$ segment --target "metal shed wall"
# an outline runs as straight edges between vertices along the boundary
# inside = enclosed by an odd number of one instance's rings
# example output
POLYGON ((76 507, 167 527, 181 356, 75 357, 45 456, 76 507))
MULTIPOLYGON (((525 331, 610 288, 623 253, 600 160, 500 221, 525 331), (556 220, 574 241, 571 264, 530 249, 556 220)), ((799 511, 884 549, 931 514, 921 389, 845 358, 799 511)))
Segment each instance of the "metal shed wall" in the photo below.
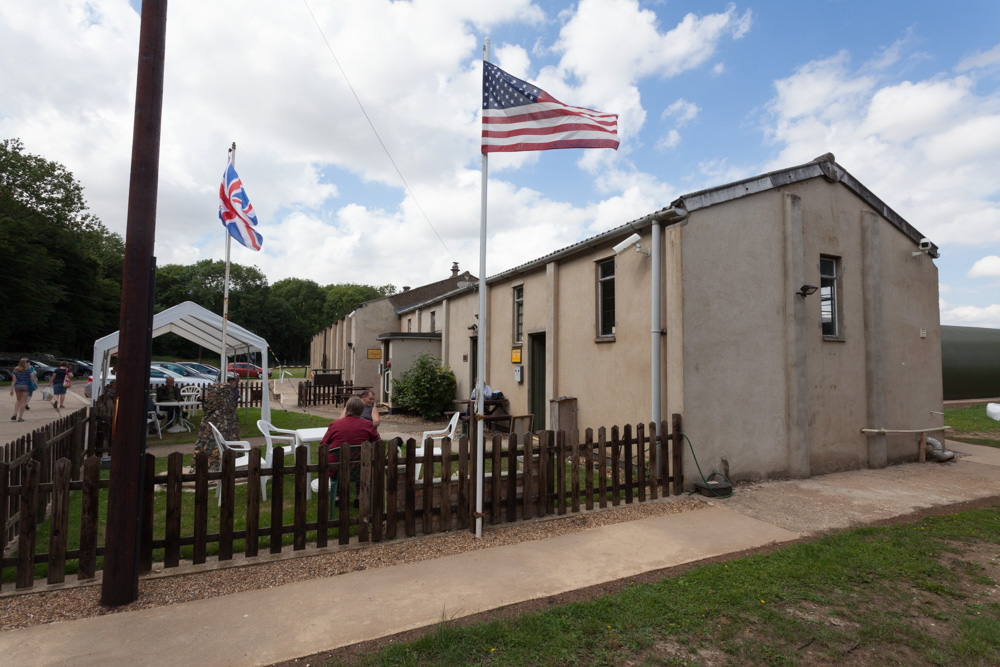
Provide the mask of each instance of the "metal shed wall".
POLYGON ((941 334, 943 382, 944 400, 977 399, 1000 397, 1000 329, 941 325, 941 334))

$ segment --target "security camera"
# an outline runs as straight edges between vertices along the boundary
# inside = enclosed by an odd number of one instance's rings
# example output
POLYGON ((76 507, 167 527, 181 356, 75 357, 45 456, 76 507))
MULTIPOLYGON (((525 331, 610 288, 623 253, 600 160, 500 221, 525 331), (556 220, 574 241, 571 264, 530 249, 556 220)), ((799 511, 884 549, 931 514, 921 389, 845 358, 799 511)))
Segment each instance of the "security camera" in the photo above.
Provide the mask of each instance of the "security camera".
POLYGON ((931 250, 933 244, 930 240, 926 238, 922 238, 919 243, 920 250, 927 251, 931 250))
POLYGON ((633 245, 635 245, 638 251, 641 238, 638 233, 633 233, 629 237, 615 245, 613 249, 616 255, 620 254, 633 245))

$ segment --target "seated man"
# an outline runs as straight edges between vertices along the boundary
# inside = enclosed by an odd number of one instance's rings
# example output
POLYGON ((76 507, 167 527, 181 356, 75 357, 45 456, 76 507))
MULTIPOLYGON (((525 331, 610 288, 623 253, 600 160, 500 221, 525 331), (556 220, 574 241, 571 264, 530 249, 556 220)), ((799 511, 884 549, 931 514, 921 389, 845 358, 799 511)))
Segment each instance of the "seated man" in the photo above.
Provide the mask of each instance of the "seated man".
MULTIPOLYGON (((156 391, 156 403, 165 402, 182 401, 179 388, 175 386, 174 378, 167 377, 164 385, 159 386, 156 391)), ((176 406, 166 406, 161 409, 167 414, 167 420, 164 428, 170 429, 175 423, 175 419, 180 409, 176 406)))
MULTIPOLYGON (((329 446, 328 460, 330 464, 329 475, 331 479, 337 479, 339 471, 339 453, 341 445, 359 445, 365 442, 376 442, 380 439, 379 435, 372 422, 361 417, 365 407, 364 403, 360 397, 351 397, 346 404, 343 416, 330 424, 320 444, 329 446)), ((358 461, 360 457, 360 450, 350 450, 350 461, 358 461)))

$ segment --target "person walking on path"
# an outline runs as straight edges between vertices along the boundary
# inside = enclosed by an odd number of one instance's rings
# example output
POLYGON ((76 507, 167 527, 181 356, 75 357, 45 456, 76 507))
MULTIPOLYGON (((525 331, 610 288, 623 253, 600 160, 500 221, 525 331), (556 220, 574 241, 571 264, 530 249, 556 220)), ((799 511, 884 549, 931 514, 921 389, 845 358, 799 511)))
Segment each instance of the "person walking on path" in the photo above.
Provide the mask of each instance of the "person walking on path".
POLYGON ((35 368, 31 362, 28 362, 30 373, 30 383, 27 398, 24 405, 24 410, 30 410, 30 406, 28 404, 33 396, 34 391, 38 389, 37 378, 37 373, 35 368))
POLYGON ((63 408, 64 406, 67 389, 71 384, 71 379, 74 375, 69 370, 67 362, 62 362, 59 368, 54 372, 50 378, 50 382, 53 392, 53 399, 52 404, 54 408, 59 409, 63 408))
POLYGON ((21 358, 18 364, 13 370, 13 379, 10 394, 16 398, 15 402, 14 413, 11 418, 12 421, 24 422, 23 413, 26 408, 34 372, 29 365, 27 358, 21 358))

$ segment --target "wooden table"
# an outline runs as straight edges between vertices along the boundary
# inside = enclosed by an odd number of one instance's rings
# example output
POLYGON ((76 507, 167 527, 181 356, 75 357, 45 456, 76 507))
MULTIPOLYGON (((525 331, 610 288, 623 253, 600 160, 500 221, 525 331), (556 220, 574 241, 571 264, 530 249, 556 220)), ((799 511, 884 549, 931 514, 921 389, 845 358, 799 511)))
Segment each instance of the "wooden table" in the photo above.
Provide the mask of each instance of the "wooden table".
POLYGON ((371 386, 347 385, 342 385, 337 388, 336 399, 336 403, 345 402, 350 398, 356 395, 356 392, 363 392, 371 389, 371 386))
MULTIPOLYGON (((506 420, 510 418, 506 407, 509 399, 503 398, 501 399, 484 399, 483 406, 483 420, 490 423, 506 420), (501 414, 497 414, 497 410, 502 410, 501 414)), ((476 406, 476 400, 454 400, 455 405, 462 414, 460 418, 462 425, 463 434, 470 435, 469 424, 471 420, 471 412, 476 406)))

